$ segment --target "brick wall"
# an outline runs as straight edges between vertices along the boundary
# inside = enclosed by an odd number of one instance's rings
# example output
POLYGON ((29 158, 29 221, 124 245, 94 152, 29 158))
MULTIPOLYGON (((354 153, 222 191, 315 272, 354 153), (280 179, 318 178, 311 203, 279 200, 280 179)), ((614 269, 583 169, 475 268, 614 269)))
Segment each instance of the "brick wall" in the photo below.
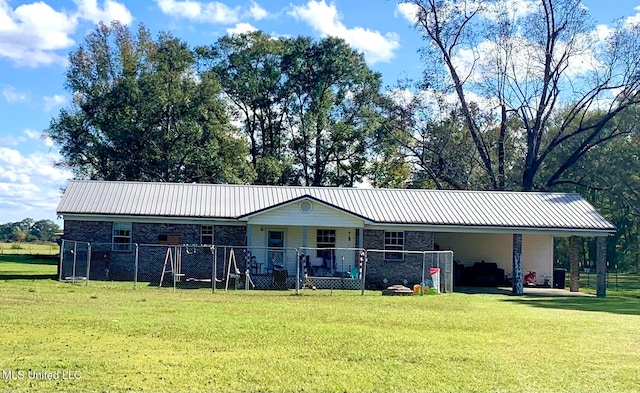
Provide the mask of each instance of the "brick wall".
MULTIPOLYGON (((384 261, 384 253, 380 252, 369 252, 366 276, 366 286, 373 289, 384 288, 384 279, 387 279, 387 286, 398 284, 403 284, 406 279, 409 286, 420 282, 422 277, 422 265, 423 259, 422 255, 418 255, 404 254, 404 260, 400 261, 384 261)), ((433 233, 422 231, 404 231, 404 249, 408 251, 418 251, 433 250, 433 233)), ((373 230, 365 229, 364 234, 364 247, 367 249, 384 249, 384 230, 373 230)))
MULTIPOLYGON (((92 247, 91 279, 105 279, 105 268, 109 265, 109 279, 133 281, 135 269, 135 247, 128 251, 112 251, 112 233, 113 223, 108 221, 90 221, 64 220, 64 239, 91 243, 92 247)), ((201 244, 201 224, 136 223, 132 222, 132 243, 139 243, 138 264, 138 281, 147 281, 156 282, 160 280, 168 246, 159 244, 159 235, 168 235, 179 236, 181 244, 201 244)), ((246 243, 246 226, 233 226, 215 225, 214 230, 214 244, 238 246, 235 250, 239 267, 244 270, 244 257, 242 252, 246 243)), ((184 270, 189 269, 188 274, 195 277, 210 278, 212 257, 209 248, 192 248, 189 253, 183 252, 182 258, 184 270)), ((217 257, 220 278, 228 260, 224 260, 225 253, 221 249, 217 257)))
POLYGON ((64 220, 64 232, 63 239, 95 243, 112 243, 112 222, 90 221, 64 220))

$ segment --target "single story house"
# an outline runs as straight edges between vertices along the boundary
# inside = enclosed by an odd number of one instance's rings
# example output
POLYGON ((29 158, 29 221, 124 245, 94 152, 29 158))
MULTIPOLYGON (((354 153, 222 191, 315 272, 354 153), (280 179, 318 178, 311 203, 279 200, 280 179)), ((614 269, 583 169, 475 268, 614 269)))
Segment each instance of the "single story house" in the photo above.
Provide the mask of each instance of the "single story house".
MULTIPOLYGON (((495 265, 509 275, 521 262, 522 272, 536 271, 537 284, 552 284, 554 259, 553 237, 585 236, 605 238, 617 229, 580 195, 563 193, 392 189, 327 188, 320 187, 166 183, 81 180, 70 182, 56 211, 64 220, 64 239, 111 245, 111 270, 115 278, 119 269, 131 269, 131 244, 166 244, 167 239, 179 244, 213 244, 219 246, 242 246, 251 251, 263 274, 278 264, 292 270, 296 262, 286 255, 285 249, 309 248, 313 273, 322 274, 323 269, 335 269, 338 260, 342 271, 357 266, 358 253, 352 249, 379 250, 368 254, 367 286, 380 287, 385 283, 419 282, 422 261, 405 251, 452 250, 456 261, 468 267, 482 260, 495 265)), ((160 277, 158 264, 148 267, 151 276, 160 277)), ((522 282, 521 273, 514 276, 518 282, 522 282)), ((142 260, 139 269, 146 269, 142 260)))

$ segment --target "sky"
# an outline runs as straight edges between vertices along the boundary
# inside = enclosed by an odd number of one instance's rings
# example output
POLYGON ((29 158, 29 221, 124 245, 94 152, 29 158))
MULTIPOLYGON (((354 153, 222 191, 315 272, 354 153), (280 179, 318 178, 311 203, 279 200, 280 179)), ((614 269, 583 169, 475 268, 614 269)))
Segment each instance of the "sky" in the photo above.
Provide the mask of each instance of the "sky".
MULTIPOLYGON (((54 164, 60 160, 59 151, 52 142, 41 135, 61 109, 69 106, 70 96, 64 85, 68 55, 100 21, 108 22, 116 20, 133 27, 141 22, 154 33, 169 31, 192 46, 212 44, 222 35, 258 29, 275 36, 309 36, 313 37, 338 36, 363 53, 370 68, 382 74, 385 86, 391 86, 399 79, 418 78, 422 67, 417 51, 421 45, 420 35, 411 25, 406 9, 393 0, 154 0, 0 0, 0 224, 29 218, 58 220, 56 212, 62 189, 73 176, 71 172, 54 164)), ((583 0, 598 25, 605 26, 620 18, 640 18, 640 0, 583 0)), ((528 0, 504 0, 512 2, 518 7, 528 0)))

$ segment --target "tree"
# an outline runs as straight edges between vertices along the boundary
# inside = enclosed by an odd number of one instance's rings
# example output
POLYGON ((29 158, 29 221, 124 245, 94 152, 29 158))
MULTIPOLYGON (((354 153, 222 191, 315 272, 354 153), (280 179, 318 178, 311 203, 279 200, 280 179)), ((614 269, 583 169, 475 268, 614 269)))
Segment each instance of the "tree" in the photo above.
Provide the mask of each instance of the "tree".
POLYGON ((442 99, 452 97, 462 122, 456 124, 469 136, 487 188, 493 189, 550 190, 566 181, 571 169, 594 148, 629 133, 629 129, 606 127, 620 113, 640 101, 640 53, 639 26, 621 20, 612 34, 603 40, 597 40, 586 8, 577 0, 537 0, 524 3, 525 7, 515 9, 510 2, 501 0, 408 0, 399 2, 408 5, 415 11, 415 26, 424 38, 425 79, 421 87, 442 99), (555 151, 569 145, 572 150, 559 161, 549 160, 555 151), (597 108, 599 116, 591 116, 597 108))
POLYGON ((292 137, 291 145, 297 164, 296 178, 298 183, 317 186, 324 185, 340 185, 353 186, 355 182, 361 181, 366 172, 367 151, 370 146, 373 134, 379 123, 381 76, 368 68, 362 55, 351 48, 341 39, 330 37, 316 43, 307 38, 299 38, 287 45, 289 49, 285 63, 288 74, 289 90, 292 98, 287 115, 287 124, 292 137))
POLYGON ((23 230, 19 228, 15 228, 13 231, 12 235, 14 240, 18 242, 22 242, 26 239, 27 235, 27 233, 23 230))
POLYGON ((61 231, 59 225, 54 222, 50 220, 44 219, 45 220, 40 220, 33 223, 30 228, 30 234, 36 238, 40 241, 47 242, 53 241, 56 237, 56 234, 61 231))
POLYGON ((142 24, 135 35, 117 22, 107 26, 100 24, 69 57, 70 64, 66 76, 66 86, 73 97, 73 107, 61 110, 46 132, 60 146, 63 160, 60 164, 73 170, 77 177, 94 179, 193 182, 243 182, 252 180, 253 174, 246 160, 246 147, 229 122, 224 102, 219 98, 220 88, 217 80, 210 75, 196 73, 194 54, 186 44, 168 34, 162 32, 155 42, 142 24))
POLYGON ((334 38, 326 38, 318 42, 305 37, 289 38, 272 38, 260 32, 222 37, 214 46, 198 48, 204 67, 218 77, 229 100, 233 104, 235 119, 240 121, 249 140, 252 164, 258 175, 256 182, 267 184, 344 185, 352 185, 366 173, 366 151, 371 139, 370 135, 376 125, 380 78, 367 67, 362 56, 349 47, 344 41, 334 38))
POLYGON ((284 86, 286 78, 282 63, 285 40, 275 39, 259 31, 247 33, 223 36, 212 46, 196 48, 205 70, 219 79, 226 96, 232 104, 232 115, 242 123, 244 132, 249 139, 251 160, 253 168, 257 173, 256 183, 261 184, 283 184, 287 182, 288 175, 291 170, 291 162, 287 158, 287 140, 283 130, 285 111, 290 98, 284 86))
MULTIPOLYGON (((609 238, 607 259, 612 268, 616 266, 623 271, 640 271, 640 182, 640 154, 640 134, 635 126, 640 119, 639 107, 632 107, 622 112, 609 123, 607 127, 632 130, 629 135, 598 146, 569 170, 567 176, 572 181, 566 181, 557 187, 560 191, 580 193, 603 213, 606 218, 615 224, 618 230, 609 238)), ((582 253, 584 265, 588 265, 596 258, 596 245, 593 239, 583 239, 582 253)), ((551 157, 559 162, 565 158, 561 155, 571 154, 571 147, 554 151, 560 157, 551 157)), ((557 253, 559 258, 566 260, 566 245, 562 244, 557 253)))

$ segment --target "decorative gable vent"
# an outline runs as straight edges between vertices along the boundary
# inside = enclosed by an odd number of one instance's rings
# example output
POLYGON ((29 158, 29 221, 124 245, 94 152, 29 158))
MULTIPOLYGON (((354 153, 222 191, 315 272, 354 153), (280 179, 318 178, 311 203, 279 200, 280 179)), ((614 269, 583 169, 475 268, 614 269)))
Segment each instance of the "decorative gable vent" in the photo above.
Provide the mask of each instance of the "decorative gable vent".
POLYGON ((306 200, 299 202, 299 209, 302 213, 306 214, 311 212, 313 209, 313 205, 310 201, 306 200))

